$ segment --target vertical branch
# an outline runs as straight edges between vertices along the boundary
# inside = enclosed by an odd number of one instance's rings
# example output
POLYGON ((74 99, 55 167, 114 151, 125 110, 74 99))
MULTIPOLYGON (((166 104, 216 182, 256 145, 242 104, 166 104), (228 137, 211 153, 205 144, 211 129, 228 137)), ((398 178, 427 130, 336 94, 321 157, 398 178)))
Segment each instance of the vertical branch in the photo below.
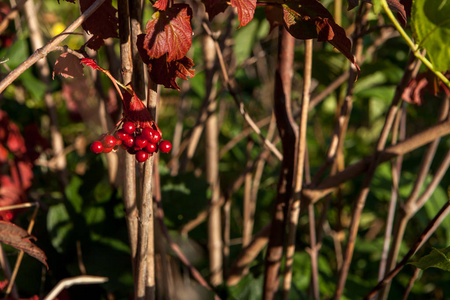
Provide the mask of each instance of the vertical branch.
POLYGON ((217 102, 215 99, 215 93, 212 92, 214 88, 214 75, 215 71, 214 66, 216 58, 214 41, 209 35, 205 35, 202 40, 203 44, 203 52, 205 63, 206 85, 206 96, 208 99, 207 113, 208 117, 206 121, 205 128, 206 158, 206 175, 209 186, 211 192, 210 207, 208 219, 208 245, 209 257, 210 281, 213 286, 221 284, 223 280, 223 266, 222 261, 223 257, 222 248, 223 245, 222 240, 220 196, 219 174, 218 165, 219 158, 218 135, 218 126, 216 112, 217 102))
MULTIPOLYGON (((311 39, 305 41, 305 59, 303 87, 299 132, 298 144, 297 145, 298 149, 296 169, 296 172, 294 180, 294 201, 289 214, 288 235, 283 287, 283 299, 287 300, 289 295, 289 291, 291 287, 292 273, 292 268, 295 251, 295 240, 296 232, 300 210, 301 193, 303 178, 305 155, 307 145, 306 136, 308 111, 310 95, 312 64, 312 49, 313 43, 311 39)), ((313 237, 311 237, 311 241, 313 241, 313 237)), ((318 289, 317 291, 317 299, 318 297, 318 289)), ((314 295, 316 295, 316 290, 315 291, 314 295)))
MULTIPOLYGON (((50 80, 50 69, 46 60, 38 60, 36 63, 40 80, 45 84, 47 88, 44 96, 44 100, 50 119, 50 132, 53 154, 55 157, 55 172, 56 170, 58 181, 63 189, 68 183, 68 176, 66 168, 66 158, 64 152, 64 144, 62 135, 59 128, 57 112, 53 97, 51 93, 50 80)), ((24 8, 29 30, 30 37, 33 50, 35 51, 44 46, 43 38, 39 26, 39 22, 37 18, 35 4, 33 0, 29 0, 24 4, 24 8)))
MULTIPOLYGON (((129 235, 133 274, 136 281, 136 265, 137 233, 137 225, 136 188, 135 161, 135 157, 122 150, 125 167, 125 176, 123 176, 123 198, 127 227, 129 235)), ((118 0, 119 24, 120 53, 121 63, 121 70, 123 82, 127 83, 131 81, 133 69, 131 51, 131 38, 130 25, 129 4, 128 0, 118 0)), ((135 287, 137 286, 135 281, 135 287)))
MULTIPOLYGON (((244 193, 243 216, 243 226, 242 247, 244 248, 250 243, 252 235, 253 227, 252 192, 252 173, 248 172, 245 176, 244 183, 244 193)), ((246 167, 248 168, 252 165, 251 158, 251 152, 254 143, 250 139, 247 143, 246 152, 247 163, 246 167)))
POLYGON ((277 63, 275 75, 274 108, 278 129, 282 141, 283 153, 283 157, 279 179, 277 187, 277 195, 274 204, 271 228, 268 247, 265 260, 265 268, 263 294, 263 299, 275 299, 279 283, 279 272, 281 261, 283 254, 283 246, 285 239, 285 228, 288 209, 292 201, 292 182, 294 174, 294 170, 296 151, 293 145, 297 145, 297 134, 294 128, 296 126, 291 113, 291 87, 293 72, 293 57, 295 40, 283 26, 279 30, 277 63))

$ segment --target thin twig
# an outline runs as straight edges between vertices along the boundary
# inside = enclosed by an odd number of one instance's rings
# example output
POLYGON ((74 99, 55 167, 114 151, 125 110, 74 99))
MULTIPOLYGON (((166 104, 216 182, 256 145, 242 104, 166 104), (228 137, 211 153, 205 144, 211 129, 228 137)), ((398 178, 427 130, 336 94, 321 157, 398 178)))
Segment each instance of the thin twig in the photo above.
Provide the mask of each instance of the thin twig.
MULTIPOLYGON (((295 241, 297 225, 300 212, 301 192, 303 185, 303 180, 305 156, 307 145, 306 135, 307 129, 308 110, 310 97, 312 65, 312 51, 313 43, 311 39, 305 41, 305 64, 304 69, 303 90, 300 120, 298 136, 299 136, 297 148, 298 150, 296 166, 296 173, 294 179, 294 199, 293 204, 290 210, 288 229, 286 256, 284 273, 283 290, 283 299, 287 300, 289 297, 289 292, 291 287, 292 275, 292 269, 295 251, 295 241)), ((318 300, 318 290, 314 287, 314 295, 316 295, 318 300)), ((310 239, 315 242, 315 237, 310 239)))
POLYGON ((262 133, 260 129, 253 120, 249 114, 248 114, 242 101, 241 102, 235 88, 235 82, 230 79, 228 75, 228 71, 225 65, 223 57, 222 51, 218 42, 214 37, 214 35, 211 30, 206 21, 202 23, 202 24, 207 34, 213 38, 217 54, 217 57, 219 61, 225 85, 236 104, 239 109, 239 111, 246 121, 261 138, 265 146, 269 148, 274 155, 280 160, 282 160, 282 155, 279 151, 262 133))
POLYGON ((108 281, 107 277, 92 276, 86 275, 82 275, 84 276, 80 276, 69 278, 64 279, 59 282, 50 292, 44 299, 45 300, 52 300, 56 298, 60 293, 61 291, 70 287, 74 285, 97 284, 99 284, 104 283, 108 281))

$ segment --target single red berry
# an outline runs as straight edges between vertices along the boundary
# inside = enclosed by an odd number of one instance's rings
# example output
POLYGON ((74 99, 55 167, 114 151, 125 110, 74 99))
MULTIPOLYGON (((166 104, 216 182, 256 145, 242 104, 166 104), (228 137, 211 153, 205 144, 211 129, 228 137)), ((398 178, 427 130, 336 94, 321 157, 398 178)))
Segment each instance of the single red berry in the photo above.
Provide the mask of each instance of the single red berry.
POLYGON ((125 121, 122 127, 123 131, 129 134, 133 134, 135 131, 136 127, 134 123, 129 121, 125 121))
POLYGON ((156 150, 158 149, 158 146, 155 144, 149 142, 146 146, 144 150, 149 153, 153 153, 157 151, 156 150))
POLYGON ((148 158, 148 153, 144 151, 141 150, 136 152, 136 160, 139 162, 145 162, 148 158))
POLYGON ((103 144, 99 141, 96 141, 91 144, 90 148, 92 152, 98 154, 102 152, 104 148, 103 144))
POLYGON ((103 151, 104 153, 108 153, 112 151, 113 149, 113 147, 108 147, 110 148, 104 148, 103 151))
POLYGON ((121 129, 119 130, 115 133, 116 140, 117 139, 122 140, 122 141, 127 138, 128 138, 129 134, 127 133, 122 129, 121 129))
POLYGON ((119 139, 116 139, 116 144, 117 146, 121 145, 123 141, 119 139))
POLYGON ((140 149, 144 148, 148 143, 148 142, 142 135, 138 135, 135 140, 134 145, 134 146, 139 148, 140 149))
POLYGON ((114 136, 110 135, 106 135, 103 139, 103 144, 105 148, 111 148, 115 146, 116 144, 116 140, 114 136))
POLYGON ((171 148, 172 148, 172 144, 168 141, 167 140, 163 140, 159 145, 159 148, 162 153, 166 153, 170 152, 171 148))
POLYGON ((157 144, 161 139, 161 135, 158 131, 154 130, 153 130, 152 134, 153 133, 152 137, 150 141, 151 142, 155 144, 157 144))
POLYGON ((133 147, 134 145, 134 139, 133 137, 129 135, 124 141, 123 139, 123 144, 128 147, 133 147))
POLYGON ((153 130, 150 128, 146 127, 142 129, 142 133, 141 134, 146 140, 151 141, 153 136, 153 130))

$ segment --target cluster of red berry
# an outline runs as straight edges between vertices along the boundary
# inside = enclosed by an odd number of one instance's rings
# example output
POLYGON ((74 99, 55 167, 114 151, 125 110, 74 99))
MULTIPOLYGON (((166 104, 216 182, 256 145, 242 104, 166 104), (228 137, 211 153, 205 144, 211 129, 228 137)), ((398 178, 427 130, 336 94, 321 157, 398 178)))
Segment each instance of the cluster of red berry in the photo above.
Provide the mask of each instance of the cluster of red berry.
POLYGON ((159 150, 164 153, 167 153, 171 150, 172 146, 169 141, 161 139, 161 135, 159 131, 148 127, 141 128, 137 128, 133 122, 129 121, 125 121, 122 125, 122 128, 116 131, 114 135, 106 135, 100 140, 93 142, 90 147, 91 151, 95 153, 108 153, 116 149, 120 146, 129 153, 136 156, 136 160, 139 162, 144 162, 152 155, 159 150))

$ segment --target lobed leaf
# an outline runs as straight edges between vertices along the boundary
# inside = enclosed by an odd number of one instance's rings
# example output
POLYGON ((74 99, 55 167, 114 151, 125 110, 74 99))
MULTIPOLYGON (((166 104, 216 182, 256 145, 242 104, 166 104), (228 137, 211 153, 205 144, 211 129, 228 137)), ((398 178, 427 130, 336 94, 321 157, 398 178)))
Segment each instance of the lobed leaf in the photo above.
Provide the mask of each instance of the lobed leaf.
POLYGON ((48 268, 47 261, 46 263, 47 258, 44 252, 30 241, 31 238, 34 238, 27 233, 27 231, 9 222, 0 221, 0 242, 7 244, 19 250, 21 250, 40 261, 42 263, 48 268))
POLYGON ((185 56, 178 60, 170 61, 167 58, 167 54, 158 58, 150 58, 147 52, 143 46, 146 36, 142 34, 138 36, 137 43, 138 49, 141 57, 143 61, 148 67, 149 75, 152 81, 156 82, 155 83, 164 85, 166 88, 170 88, 180 90, 180 88, 176 82, 176 78, 186 79, 195 75, 195 70, 191 70, 194 65, 193 60, 185 56))
POLYGON ((142 47, 146 50, 147 54, 150 59, 156 59, 166 54, 168 62, 177 60, 183 58, 191 47, 192 41, 192 29, 190 23, 192 11, 188 4, 176 4, 164 11, 158 11, 154 13, 152 19, 149 20, 146 26, 145 37, 142 47))

